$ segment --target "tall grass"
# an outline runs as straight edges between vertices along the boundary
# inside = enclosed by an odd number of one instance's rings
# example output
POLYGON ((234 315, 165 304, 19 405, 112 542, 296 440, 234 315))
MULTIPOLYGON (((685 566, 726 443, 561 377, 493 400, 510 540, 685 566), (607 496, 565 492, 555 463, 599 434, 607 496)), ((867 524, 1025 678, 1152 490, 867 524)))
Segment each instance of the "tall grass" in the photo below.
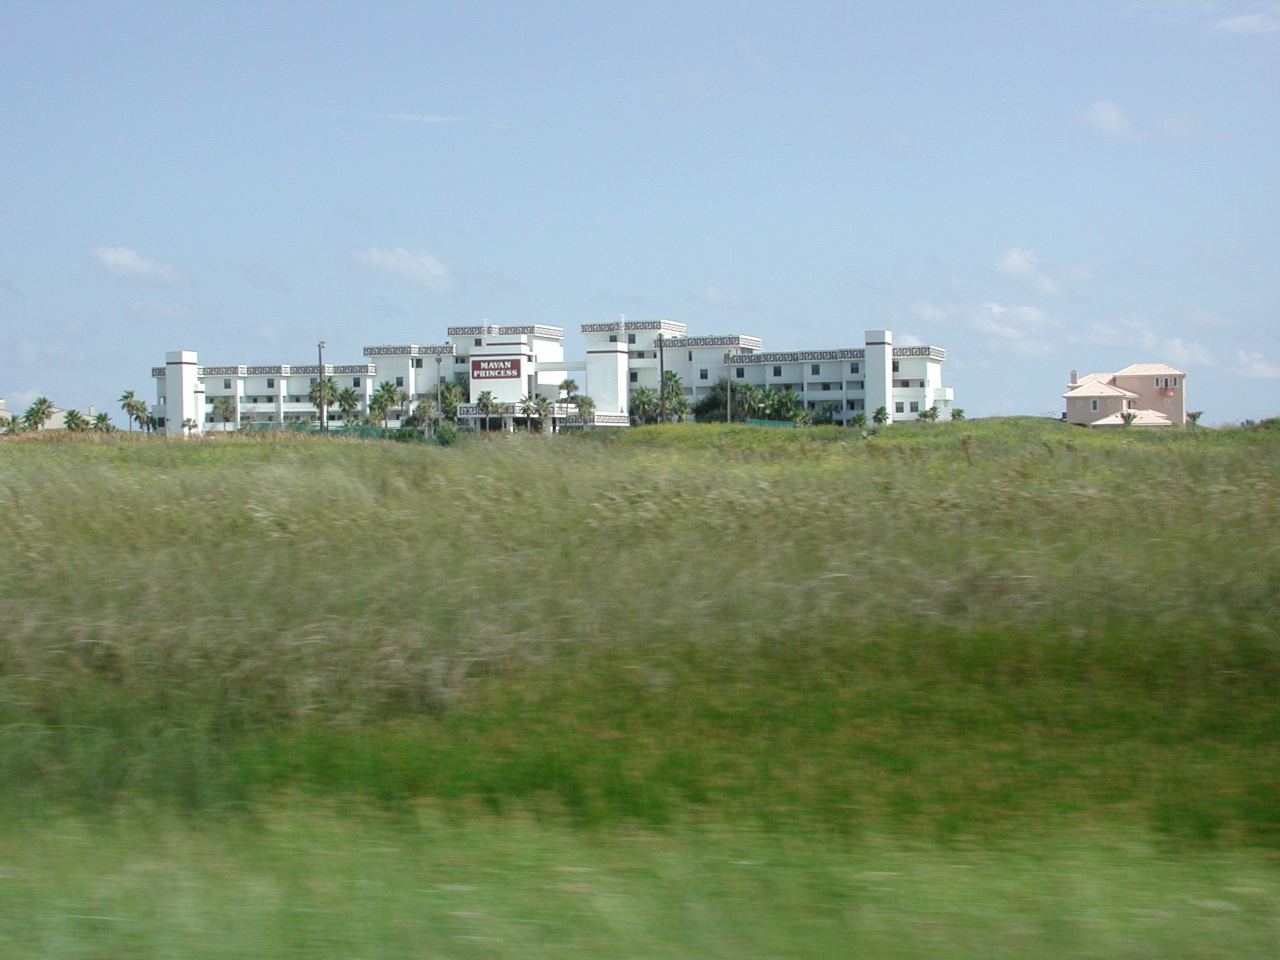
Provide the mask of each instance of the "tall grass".
POLYGON ((1141 822, 1173 838, 1280 840, 1280 643, 1279 442, 1225 435, 1091 434, 1053 424, 975 422, 883 431, 865 441, 846 432, 674 426, 599 438, 517 438, 442 448, 318 440, 0 444, 0 798, 12 805, 55 802, 104 811, 128 800, 208 810, 286 794, 440 803, 451 809, 531 810, 584 823, 752 820, 848 833, 891 828, 945 837, 1037 828, 1060 820, 1141 822))

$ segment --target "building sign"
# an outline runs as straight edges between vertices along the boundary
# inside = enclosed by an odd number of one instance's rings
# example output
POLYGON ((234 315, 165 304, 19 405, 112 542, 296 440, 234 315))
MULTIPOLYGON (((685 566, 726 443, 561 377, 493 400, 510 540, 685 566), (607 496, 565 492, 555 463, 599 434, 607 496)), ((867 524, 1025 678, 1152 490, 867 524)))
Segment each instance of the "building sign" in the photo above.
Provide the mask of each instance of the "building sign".
POLYGON ((517 379, 521 377, 520 358, 493 358, 491 359, 471 359, 471 380, 517 379))

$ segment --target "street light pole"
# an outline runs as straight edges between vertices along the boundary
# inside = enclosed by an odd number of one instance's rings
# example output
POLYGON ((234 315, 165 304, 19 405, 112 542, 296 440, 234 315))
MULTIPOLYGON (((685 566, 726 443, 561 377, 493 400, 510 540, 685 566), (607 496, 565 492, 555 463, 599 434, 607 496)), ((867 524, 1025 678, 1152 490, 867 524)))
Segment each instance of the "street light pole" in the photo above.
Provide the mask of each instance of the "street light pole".
POLYGON ((731 362, 732 358, 732 353, 726 356, 726 423, 732 423, 732 377, 733 371, 731 362))
POLYGON ((327 434, 327 388, 325 383, 323 359, 323 352, 326 346, 326 341, 319 341, 317 345, 318 349, 318 376, 317 381, 318 387, 317 396, 320 406, 321 434, 327 434))

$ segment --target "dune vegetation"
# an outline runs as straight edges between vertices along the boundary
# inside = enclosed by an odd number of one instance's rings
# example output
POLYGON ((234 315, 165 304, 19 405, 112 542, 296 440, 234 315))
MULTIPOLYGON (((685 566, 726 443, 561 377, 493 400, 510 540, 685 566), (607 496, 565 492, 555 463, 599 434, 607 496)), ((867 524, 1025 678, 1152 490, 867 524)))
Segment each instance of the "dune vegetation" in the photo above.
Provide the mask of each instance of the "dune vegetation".
MULTIPOLYGON (((973 941, 975 956, 1054 948, 1060 956, 1262 956, 1280 944, 1273 893, 1280 888, 1280 433, 1268 429, 1093 433, 1039 419, 895 425, 867 437, 835 427, 794 430, 682 424, 591 435, 496 437, 443 446, 285 437, 169 442, 138 437, 22 437, 0 440, 0 791, 13 858, 46 832, 110 822, 102 836, 211 830, 237 850, 253 830, 301 831, 309 816, 361 846, 371 816, 402 836, 506 837, 495 857, 525 845, 543 870, 548 837, 580 851, 649 840, 665 853, 769 848, 790 865, 775 877, 784 900, 817 883, 835 901, 862 889, 840 867, 874 850, 946 901, 949 857, 1053 857, 1076 868, 1032 870, 1035 884, 1112 868, 1185 879, 1191 894, 1154 886, 1151 903, 1192 925, 1157 953, 1120 947, 1148 942, 1122 906, 1098 929, 1031 920, 1031 940, 975 934, 1030 922, 998 911, 968 927, 956 905, 938 943, 973 941), (1243 856, 1257 897, 1224 895, 1198 866, 1243 856), (1199 919, 1170 905, 1196 899, 1236 904, 1199 919), (1223 953, 1193 949, 1231 927, 1223 953)), ((808 949, 781 906, 768 938, 738 942, 688 919, 629 954, 552 938, 538 947, 564 956, 677 956, 700 941, 711 956, 745 946, 771 956, 832 956, 819 947, 899 929, 845 909, 808 949)), ((51 921, 16 956, 36 956, 77 929, 51 921)), ((535 956, 473 939, 434 955, 535 956)), ((169 956, 106 925, 94 941, 169 956)), ((407 941, 340 955, 417 956, 407 941)), ((634 903, 671 894, 662 870, 634 903)), ((724 891, 704 877, 691 885, 710 903, 724 891)), ((355 943, 356 927, 333 928, 333 942, 355 943)), ((303 942, 282 931, 276 956, 303 942)), ((104 847, 87 860, 114 871, 104 847)), ((892 956, 933 956, 919 943, 892 956)))

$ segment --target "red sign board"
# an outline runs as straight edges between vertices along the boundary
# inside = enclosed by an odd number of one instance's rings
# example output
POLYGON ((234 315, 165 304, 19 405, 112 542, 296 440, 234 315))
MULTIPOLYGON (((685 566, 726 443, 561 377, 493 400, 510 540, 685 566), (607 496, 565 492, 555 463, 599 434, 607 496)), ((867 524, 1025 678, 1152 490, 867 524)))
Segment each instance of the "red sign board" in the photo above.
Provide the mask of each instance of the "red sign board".
POLYGON ((519 379, 521 375, 520 358, 489 358, 485 359, 471 359, 471 380, 506 379, 519 379))

